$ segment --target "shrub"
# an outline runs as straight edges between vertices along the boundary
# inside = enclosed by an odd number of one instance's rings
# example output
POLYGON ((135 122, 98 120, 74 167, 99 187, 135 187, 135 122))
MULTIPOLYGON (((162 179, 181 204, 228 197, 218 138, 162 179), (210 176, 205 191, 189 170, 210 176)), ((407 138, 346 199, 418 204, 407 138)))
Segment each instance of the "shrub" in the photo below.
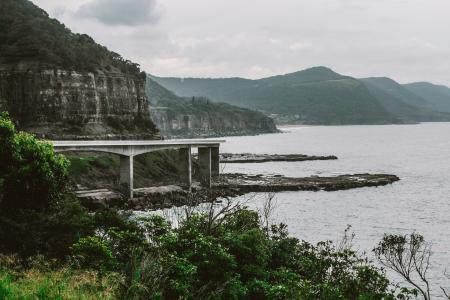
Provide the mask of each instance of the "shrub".
POLYGON ((7 215, 0 212, 0 240, 8 242, 0 242, 0 253, 17 253, 24 257, 31 256, 39 253, 56 258, 63 258, 70 253, 70 247, 81 237, 94 234, 95 229, 93 217, 89 214, 87 210, 81 206, 77 200, 68 197, 61 200, 48 211, 42 212, 31 210, 21 210, 7 215))
POLYGON ((29 299, 116 299, 116 291, 119 285, 120 279, 117 274, 111 273, 101 276, 97 272, 89 271, 80 271, 74 270, 64 267, 54 269, 34 268, 22 269, 18 271, 13 271, 6 269, 0 265, 0 299, 10 300, 29 299))
POLYGON ((171 228, 168 223, 159 217, 152 217, 143 221, 143 228, 150 242, 144 246, 140 252, 135 252, 124 272, 124 284, 121 288, 122 299, 311 299, 333 300, 338 299, 359 300, 363 299, 380 300, 394 299, 397 295, 404 296, 401 291, 392 291, 388 280, 382 270, 376 267, 350 249, 337 248, 331 242, 322 242, 315 245, 290 237, 285 225, 273 226, 270 233, 262 226, 257 213, 246 209, 237 209, 216 217, 209 213, 191 215, 176 228, 171 228))
POLYGON ((72 254, 77 263, 80 267, 97 270, 111 270, 115 266, 117 262, 114 257, 111 248, 109 244, 98 237, 94 236, 87 237, 83 237, 76 243, 72 247, 72 254))
POLYGON ((59 199, 65 190, 68 179, 68 161, 63 156, 55 154, 53 147, 50 143, 37 140, 33 135, 22 132, 17 132, 7 113, 0 113, 0 202, 0 210, 4 212, 8 212, 26 209, 30 209, 40 211, 47 209, 59 199))

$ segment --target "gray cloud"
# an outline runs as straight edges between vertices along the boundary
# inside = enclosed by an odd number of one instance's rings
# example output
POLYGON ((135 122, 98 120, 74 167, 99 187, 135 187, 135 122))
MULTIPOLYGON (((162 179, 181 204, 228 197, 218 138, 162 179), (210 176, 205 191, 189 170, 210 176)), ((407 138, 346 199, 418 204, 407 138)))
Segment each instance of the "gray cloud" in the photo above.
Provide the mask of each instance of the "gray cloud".
POLYGON ((167 76, 219 77, 238 76, 256 78, 294 71, 323 64, 343 74, 356 77, 387 76, 401 82, 426 81, 450 85, 450 39, 445 38, 450 24, 448 13, 450 6, 449 0, 211 0, 162 0, 155 4, 155 0, 32 0, 56 16, 74 31, 88 34, 107 47, 140 64, 147 71, 156 75, 167 76), (118 26, 111 30, 109 24, 119 24, 128 26, 118 26), (80 18, 79 13, 83 13, 90 18, 80 18), (62 14, 58 7, 63 7, 67 10, 62 14), (165 13, 158 19, 160 9, 165 13))
POLYGON ((107 25, 124 25, 131 26, 152 23, 156 23, 159 19, 159 14, 157 11, 156 0, 93 0, 81 6, 76 13, 78 16, 95 19, 107 25))

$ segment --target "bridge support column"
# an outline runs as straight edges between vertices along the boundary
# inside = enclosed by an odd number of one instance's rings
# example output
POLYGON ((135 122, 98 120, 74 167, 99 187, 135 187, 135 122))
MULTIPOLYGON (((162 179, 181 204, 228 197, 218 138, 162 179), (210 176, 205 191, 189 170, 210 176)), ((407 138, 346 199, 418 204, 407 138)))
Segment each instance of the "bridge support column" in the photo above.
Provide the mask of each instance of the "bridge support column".
POLYGON ((212 177, 216 177, 219 176, 220 170, 220 162, 219 147, 212 147, 211 150, 211 169, 212 177))
POLYGON ((199 169, 200 173, 200 178, 202 185, 208 188, 212 187, 211 186, 211 148, 207 147, 199 147, 198 150, 199 169))
POLYGON ((190 146, 188 147, 179 149, 179 164, 180 180, 186 185, 190 188, 192 184, 192 163, 191 148, 190 146))
POLYGON ((133 156, 120 156, 120 188, 125 195, 131 199, 133 198, 133 177, 134 179, 133 172, 133 156))

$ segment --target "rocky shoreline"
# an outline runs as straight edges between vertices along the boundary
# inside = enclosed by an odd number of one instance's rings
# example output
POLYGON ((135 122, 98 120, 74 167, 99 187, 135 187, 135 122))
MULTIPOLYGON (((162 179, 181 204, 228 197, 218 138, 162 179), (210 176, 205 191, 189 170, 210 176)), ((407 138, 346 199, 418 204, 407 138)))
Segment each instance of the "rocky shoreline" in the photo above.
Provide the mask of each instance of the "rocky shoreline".
POLYGON ((362 174, 344 175, 325 177, 314 176, 298 178, 287 177, 280 175, 253 175, 234 173, 236 174, 223 174, 214 181, 212 188, 208 190, 202 189, 198 183, 194 184, 190 191, 177 185, 173 185, 143 188, 135 190, 135 198, 131 200, 126 201, 122 195, 118 192, 104 189, 87 191, 80 191, 74 192, 84 205, 92 209, 98 208, 102 206, 112 206, 125 209, 140 210, 156 210, 164 208, 187 205, 195 205, 206 202, 213 202, 221 198, 234 197, 256 192, 310 191, 331 191, 346 190, 355 188, 385 186, 400 180, 400 178, 394 175, 384 174, 362 174))
POLYGON ((342 175, 326 177, 313 176, 307 177, 296 178, 279 175, 252 175, 236 173, 234 174, 225 174, 219 177, 213 187, 225 190, 229 189, 236 190, 243 194, 254 192, 271 192, 294 191, 334 191, 365 187, 372 187, 388 185, 400 180, 399 176, 386 174, 364 174, 342 175))
POLYGON ((256 154, 248 153, 236 154, 228 153, 220 154, 220 163, 253 163, 276 162, 280 162, 284 161, 288 162, 303 161, 330 160, 336 160, 339 158, 333 155, 323 156, 312 156, 301 154, 256 154))

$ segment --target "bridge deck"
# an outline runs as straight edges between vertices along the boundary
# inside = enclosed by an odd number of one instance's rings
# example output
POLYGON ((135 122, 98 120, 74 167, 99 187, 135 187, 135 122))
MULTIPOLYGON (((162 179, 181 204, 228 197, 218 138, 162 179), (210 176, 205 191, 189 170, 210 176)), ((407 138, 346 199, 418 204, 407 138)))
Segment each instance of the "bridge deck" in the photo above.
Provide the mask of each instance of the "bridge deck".
POLYGON ((51 141, 55 147, 82 147, 103 146, 107 147, 112 146, 192 146, 192 147, 217 145, 225 142, 225 140, 205 139, 191 139, 177 140, 172 140, 104 140, 82 141, 51 141))
POLYGON ((179 149, 179 159, 180 177, 189 188, 192 183, 192 175, 191 148, 198 148, 198 157, 201 181, 207 187, 211 187, 211 176, 217 176, 219 173, 219 150, 220 144, 225 142, 224 140, 206 139, 187 139, 183 140, 106 140, 102 141, 98 140, 90 141, 52 141, 56 152, 77 151, 87 151, 112 153, 120 155, 120 183, 121 187, 129 198, 133 198, 133 157, 150 152, 171 149, 179 149))

